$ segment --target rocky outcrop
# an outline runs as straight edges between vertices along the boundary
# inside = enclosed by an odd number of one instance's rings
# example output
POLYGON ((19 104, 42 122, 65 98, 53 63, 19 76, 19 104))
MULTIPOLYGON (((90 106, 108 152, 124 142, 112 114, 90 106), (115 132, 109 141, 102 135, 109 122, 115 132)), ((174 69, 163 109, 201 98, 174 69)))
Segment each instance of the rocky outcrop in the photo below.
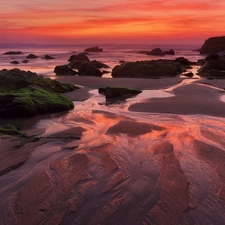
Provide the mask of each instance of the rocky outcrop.
POLYGON ((19 61, 14 60, 16 61, 12 61, 9 63, 14 64, 19 64, 19 61))
POLYGON ((48 60, 55 59, 54 57, 47 55, 45 55, 42 59, 48 60))
POLYGON ((84 62, 80 64, 78 70, 79 76, 93 76, 100 77, 102 76, 102 72, 96 68, 96 67, 91 64, 87 62, 85 64, 84 62))
POLYGON ((72 69, 67 65, 58 65, 60 66, 56 66, 54 69, 54 73, 56 73, 56 75, 74 75, 78 74, 77 72, 72 69))
POLYGON ((7 55, 19 55, 24 53, 20 51, 19 51, 9 51, 2 54, 7 55))
POLYGON ((218 37, 212 37, 206 40, 202 46, 200 50, 200 54, 213 54, 223 52, 225 52, 225 36, 222 36, 218 37))
POLYGON ((0 113, 0 117, 4 118, 23 117, 28 117, 40 114, 52 112, 57 112, 69 110, 73 109, 74 106, 72 101, 71 101, 64 96, 58 93, 62 93, 74 90, 77 88, 71 84, 64 84, 57 81, 56 80, 46 79, 41 76, 39 76, 35 73, 23 71, 16 69, 12 70, 4 70, 0 71, 0 106, 1 104, 0 113))
POLYGON ((118 98, 124 96, 126 96, 126 98, 137 95, 143 91, 140 90, 131 88, 115 87, 107 87, 105 88, 101 88, 97 91, 101 94, 105 95, 106 97, 106 99, 113 98, 118 98))
POLYGON ((209 55, 209 56, 205 58, 204 63, 198 71, 198 74, 204 77, 222 78, 225 78, 225 56, 220 56, 216 54, 212 55, 209 55))
POLYGON ((115 66, 112 71, 112 77, 121 77, 140 78, 149 78, 170 77, 174 77, 177 75, 182 73, 182 69, 179 63, 175 61, 171 60, 153 60, 149 61, 141 61, 125 63, 120 65, 115 66))
POLYGON ((150 50, 152 51, 142 51, 138 52, 141 53, 149 55, 163 56, 166 55, 175 55, 175 51, 172 49, 168 50, 164 50, 164 51, 160 48, 156 48, 154 49, 150 50))
POLYGON ((98 47, 97 45, 96 47, 92 47, 85 49, 85 52, 103 52, 103 49, 98 47))
POLYGON ((86 54, 85 53, 81 53, 77 55, 71 55, 68 61, 71 62, 78 61, 89 62, 90 60, 86 54))
POLYGON ((30 54, 25 58, 30 59, 34 59, 38 58, 38 56, 34 54, 30 54))
POLYGON ((102 68, 109 68, 109 66, 99 61, 95 60, 94 60, 90 62, 92 65, 99 69, 102 68))

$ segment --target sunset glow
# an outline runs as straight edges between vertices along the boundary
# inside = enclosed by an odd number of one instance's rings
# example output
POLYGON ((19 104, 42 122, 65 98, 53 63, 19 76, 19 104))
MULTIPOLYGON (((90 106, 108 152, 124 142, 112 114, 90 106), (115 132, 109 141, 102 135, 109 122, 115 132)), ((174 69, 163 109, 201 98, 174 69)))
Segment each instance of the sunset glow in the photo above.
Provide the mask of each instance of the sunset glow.
POLYGON ((175 43, 179 42, 192 43, 202 43, 207 37, 224 35, 225 3, 223 0, 209 0, 203 1, 197 0, 193 2, 182 0, 174 0, 170 1, 160 0, 142 0, 138 1, 130 0, 110 0, 106 1, 94 0, 85 0, 76 2, 69 0, 65 3, 58 0, 51 0, 47 1, 41 0, 35 0, 31 1, 23 0, 9 0, 1 3, 0 14, 0 27, 1 31, 0 42, 3 43, 110 43, 175 43))

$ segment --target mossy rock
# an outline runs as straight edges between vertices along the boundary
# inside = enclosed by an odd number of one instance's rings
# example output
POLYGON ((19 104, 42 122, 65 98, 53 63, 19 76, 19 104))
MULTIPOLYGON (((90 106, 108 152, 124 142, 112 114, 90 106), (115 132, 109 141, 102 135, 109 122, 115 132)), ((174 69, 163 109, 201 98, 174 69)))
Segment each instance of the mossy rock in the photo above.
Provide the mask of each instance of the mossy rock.
POLYGON ((0 93, 0 117, 5 118, 26 117, 30 117, 39 114, 55 112, 59 112, 73 109, 74 107, 73 103, 63 95, 56 93, 47 91, 37 86, 33 85, 19 90, 13 91, 6 93, 0 93))
POLYGON ((0 134, 11 135, 13 135, 25 137, 26 135, 26 133, 21 131, 15 126, 11 124, 6 124, 8 125, 0 126, 0 134))
POLYGON ((8 69, 4 69, 0 71, 0 92, 4 92, 21 89, 21 88, 25 88, 31 85, 35 85, 40 87, 45 90, 59 93, 63 93, 71 91, 72 91, 79 88, 75 86, 76 85, 70 84, 61 83, 55 80, 53 80, 49 78, 45 78, 42 76, 40 76, 35 73, 29 71, 25 71, 18 69, 6 70, 8 69))
POLYGON ((112 71, 112 77, 118 78, 120 77, 141 78, 149 78, 170 77, 174 77, 177 75, 182 73, 182 69, 179 63, 176 62, 171 60, 153 60, 149 61, 144 61, 130 62, 115 66, 112 71))

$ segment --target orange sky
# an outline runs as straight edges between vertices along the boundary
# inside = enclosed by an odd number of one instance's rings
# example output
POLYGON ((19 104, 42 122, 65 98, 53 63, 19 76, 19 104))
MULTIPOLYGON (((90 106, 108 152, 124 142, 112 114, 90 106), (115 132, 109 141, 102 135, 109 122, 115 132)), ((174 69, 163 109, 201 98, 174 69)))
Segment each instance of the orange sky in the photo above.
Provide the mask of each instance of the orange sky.
POLYGON ((218 36, 225 35, 225 0, 197 0, 193 1, 175 0, 119 0, 109 0, 105 1, 95 0, 84 0, 80 1, 68 0, 64 1, 60 0, 8 0, 1 3, 0 14, 0 26, 1 32, 0 39, 0 43, 202 43, 206 39, 212 36, 218 36))

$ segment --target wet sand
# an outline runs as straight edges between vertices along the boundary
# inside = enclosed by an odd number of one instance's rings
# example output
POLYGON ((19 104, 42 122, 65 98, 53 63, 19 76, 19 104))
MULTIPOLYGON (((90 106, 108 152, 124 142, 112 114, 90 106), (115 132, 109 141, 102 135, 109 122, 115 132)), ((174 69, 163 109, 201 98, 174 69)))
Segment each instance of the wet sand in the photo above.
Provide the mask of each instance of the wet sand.
MULTIPOLYGON (((122 85, 120 79, 105 79, 88 77, 66 77, 59 80, 71 82, 85 87, 78 92, 74 91, 68 95, 75 101, 84 100, 92 95, 87 91, 107 86, 122 86, 139 88, 143 90, 154 89, 164 89, 175 96, 165 98, 148 98, 134 104, 130 103, 128 110, 121 109, 120 105, 108 106, 96 106, 92 103, 93 107, 88 110, 74 110, 54 120, 50 118, 39 124, 46 125, 47 137, 35 121, 31 135, 35 137, 35 129, 40 139, 35 142, 28 142, 22 148, 14 149, 10 137, 1 140, 1 164, 5 166, 0 177, 0 195, 1 199, 0 210, 1 218, 0 225, 17 224, 73 224, 80 225, 87 224, 98 225, 157 224, 161 225, 166 224, 176 225, 181 224, 224 224, 225 218, 225 143, 224 139, 225 127, 225 103, 220 100, 221 94, 218 89, 212 88, 208 85, 202 85, 206 80, 197 80, 191 84, 181 85, 174 89, 169 89, 183 80, 178 78, 150 80, 142 79, 123 79, 122 85), (57 126, 59 131, 53 133, 57 126), (8 159, 3 157, 8 154, 8 159)), ((224 81, 206 81, 222 89, 224 81)), ((85 100, 83 104, 89 104, 85 100)))

